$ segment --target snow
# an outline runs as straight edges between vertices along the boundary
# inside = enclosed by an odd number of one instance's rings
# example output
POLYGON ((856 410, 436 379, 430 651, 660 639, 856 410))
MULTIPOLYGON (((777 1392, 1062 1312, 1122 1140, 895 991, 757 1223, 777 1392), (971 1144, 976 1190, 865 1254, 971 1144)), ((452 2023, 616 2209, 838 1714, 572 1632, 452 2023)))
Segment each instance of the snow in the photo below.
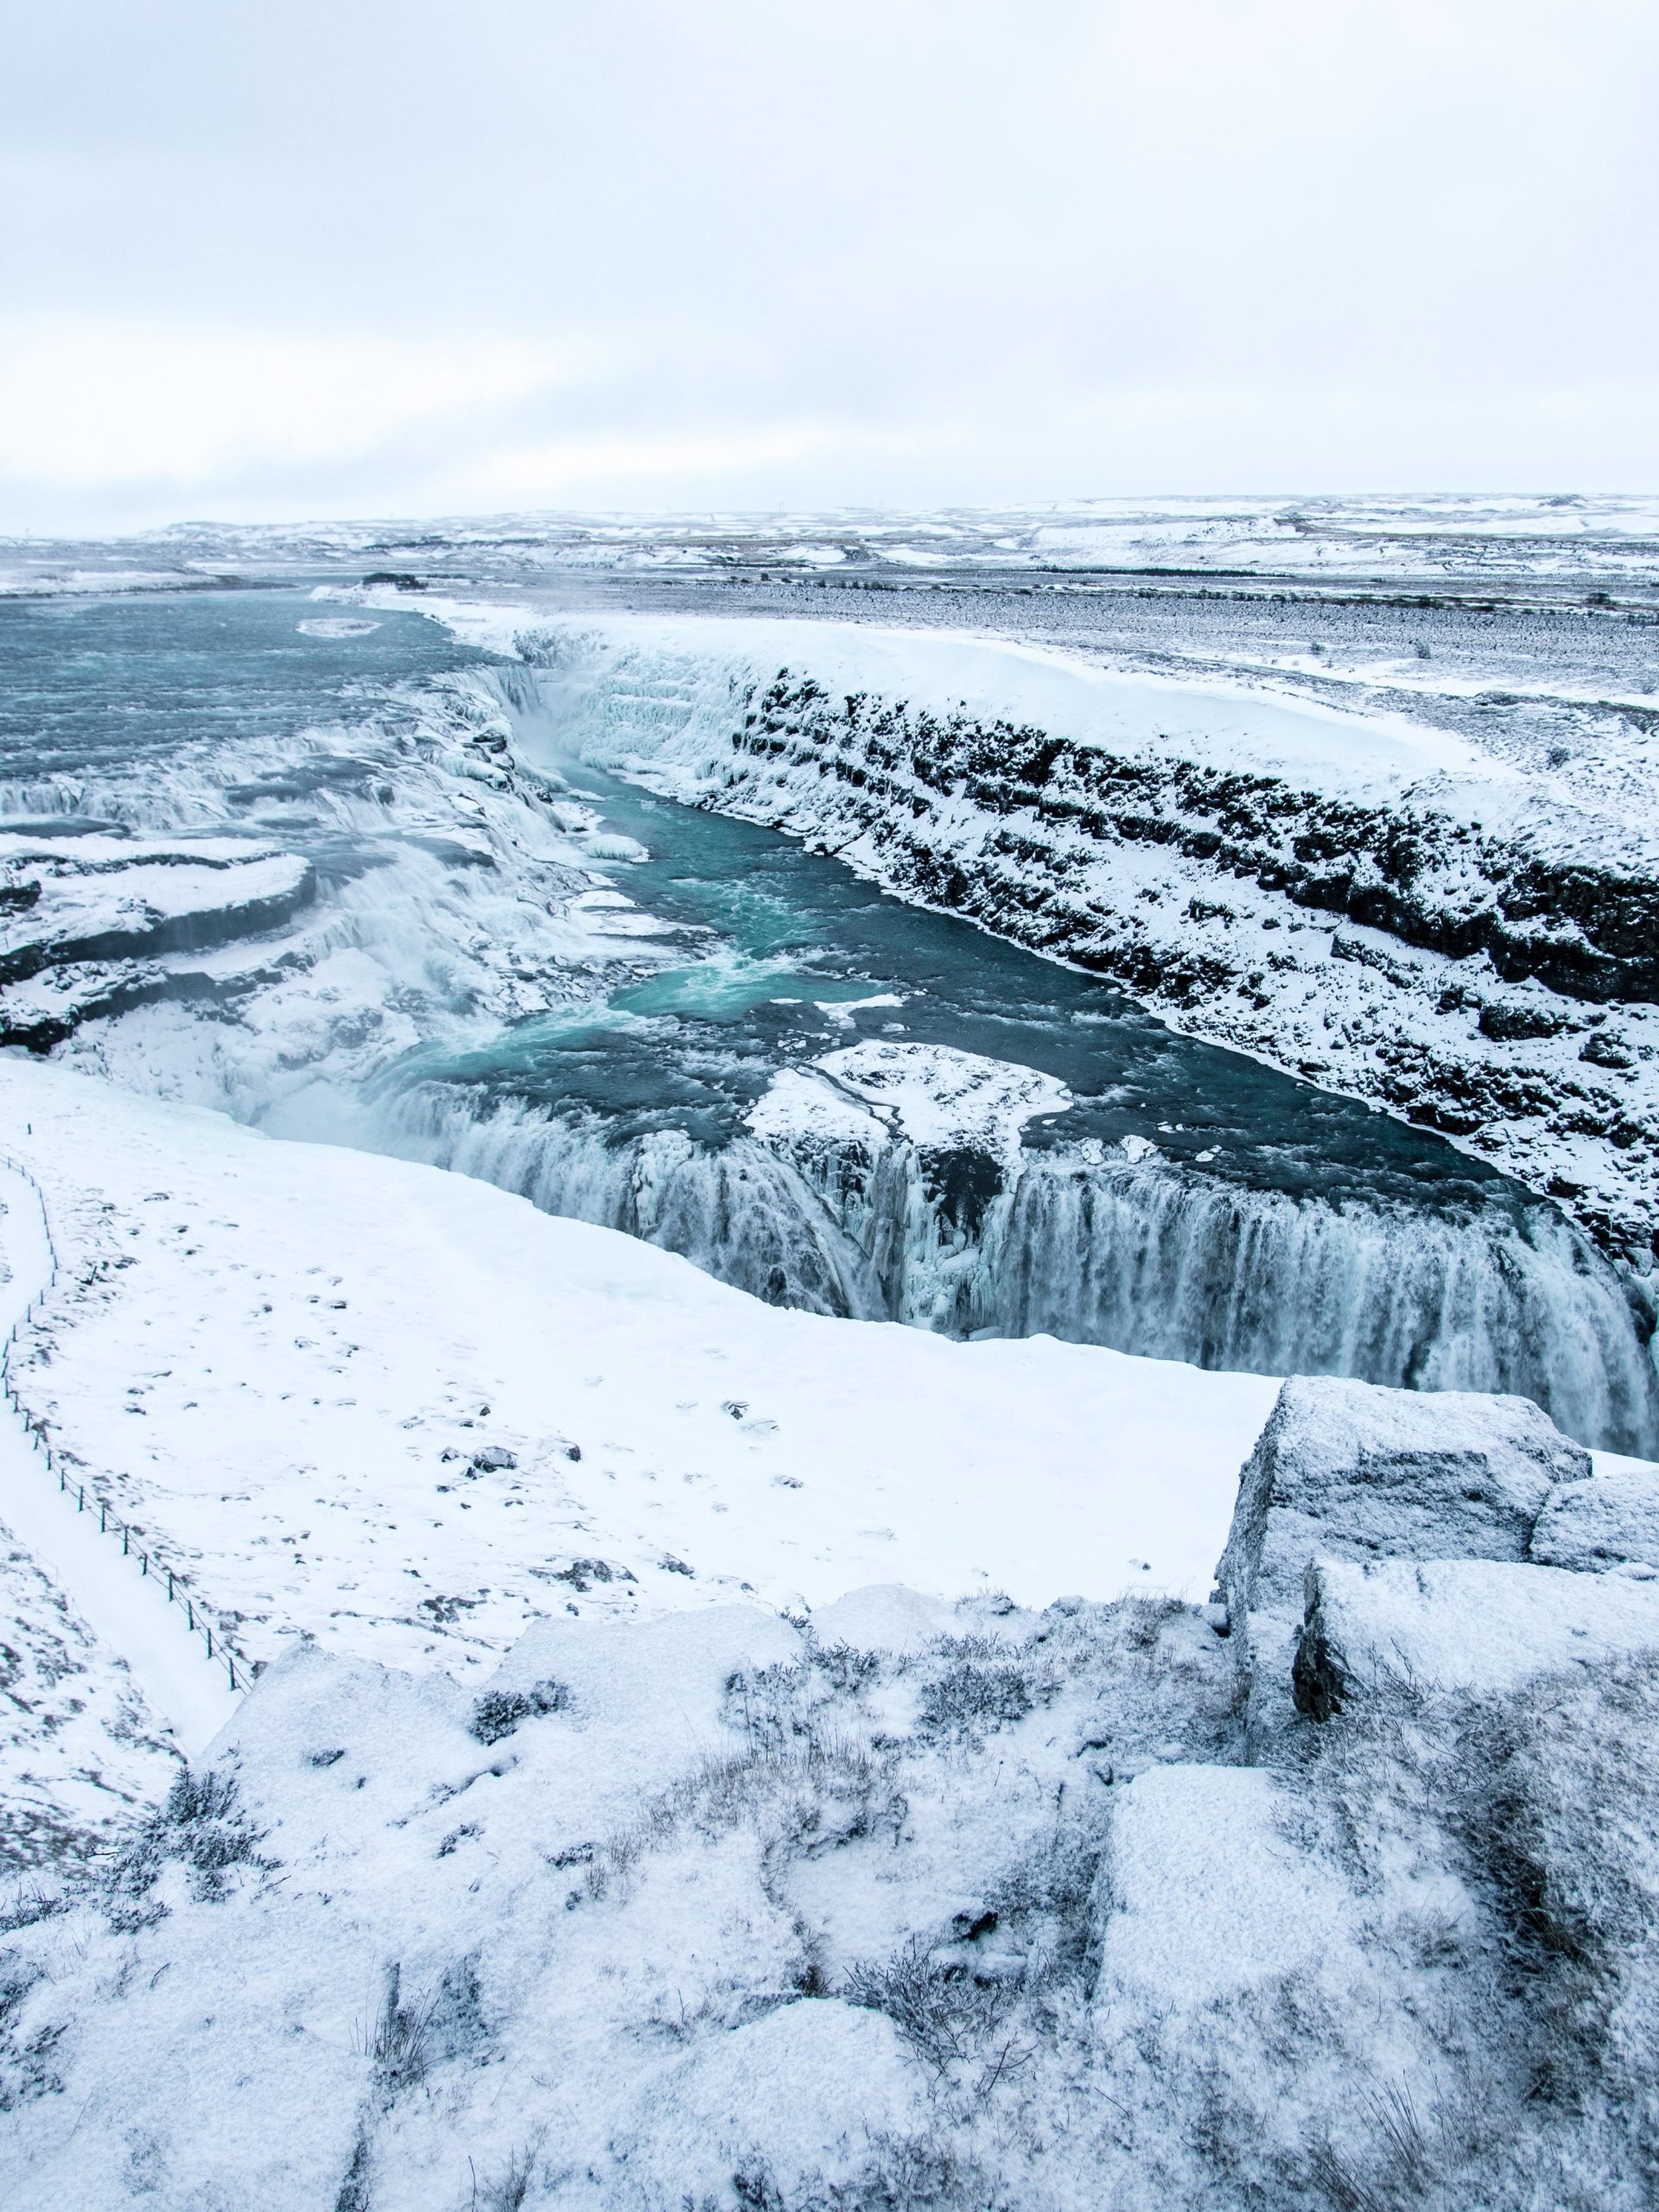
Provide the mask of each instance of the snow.
POLYGON ((920 569, 961 580, 982 575, 1062 593, 1089 589, 1103 575, 1286 580, 1370 587, 1505 586, 1514 592, 1553 582, 1647 582, 1659 535, 1659 512, 1651 496, 1429 495, 1379 497, 1110 499, 1068 500, 1008 509, 638 516, 546 513, 254 526, 189 524, 112 543, 63 544, 20 538, 0 541, 0 591, 58 594, 170 588, 239 566, 257 575, 331 567, 350 577, 396 547, 399 568, 467 569, 507 579, 612 574, 794 582, 850 566, 887 578, 920 569))
POLYGON ((1116 1801, 1105 1889, 1109 1903, 1101 1923, 1103 2004, 1115 2011, 1117 1983, 1165 2005, 1196 2010, 1221 2003, 1260 1983, 1292 1975, 1305 1982, 1341 1962, 1332 1955, 1341 1929, 1346 1889, 1333 1869, 1290 1840, 1289 1804, 1278 1777, 1261 1769, 1185 1764, 1155 1769, 1131 1781, 1116 1801))
POLYGON ((0 833, 0 864, 10 887, 34 899, 0 925, 0 959, 14 976, 43 964, 86 958, 108 960, 165 945, 181 925, 206 937, 268 927, 302 902, 312 885, 310 865, 295 855, 230 839, 126 840, 96 834, 67 839, 0 833))
MULTIPOLYGON (((99 1640, 140 1691, 144 1705, 188 1755, 197 1755, 218 1731, 237 1702, 223 1670, 212 1665, 181 1611, 168 1604, 162 1584, 140 1574, 137 1563, 60 1489, 10 1407, 0 1402, 0 1529, 25 1548, 31 1566, 48 1575, 79 1618, 69 1633, 80 1637, 79 1621, 94 1624, 99 1640)), ((51 1252, 38 1198, 25 1179, 0 1161, 0 1229, 9 1273, 0 1290, 0 1334, 16 1329, 32 1300, 52 1279, 51 1252)), ((43 1099, 36 1111, 51 1110, 43 1099)))
POLYGON ((1341 1560, 1318 1560, 1308 1575, 1308 1621, 1323 1643, 1326 1662, 1359 1695, 1391 1671, 1427 1689, 1514 1695, 1535 1678, 1579 1665, 1594 1669, 1637 1655, 1659 1653, 1659 1581, 1628 1578, 1621 1573, 1590 1575, 1553 1567, 1464 1559, 1417 1562, 1390 1559, 1358 1565, 1341 1560))
MULTIPOLYGON (((1156 2207, 1212 2200, 1224 2165, 1264 2202, 1332 2138, 1363 2173, 1377 2081, 1421 2107, 1472 2035, 1494 2067, 1478 2164, 1451 2201, 1499 2202, 1491 2161, 1511 2157, 1558 2196, 1552 2116, 1536 2098, 1537 1985, 1513 1981, 1513 1934, 1467 1845, 1469 1808, 1384 1762, 1427 1740, 1484 1815, 1491 1794, 1467 1694, 1365 1738, 1312 1724, 1282 1765, 1241 1764, 1240 1694, 1274 1654, 1104 1555, 1141 1522, 1216 1549, 1268 1386, 1047 1343, 969 1344, 763 1307, 642 1244, 551 1217, 467 1178, 251 1134, 214 1115, 134 1099, 59 1068, 0 1058, 0 1134, 48 1186, 64 1274, 20 1354, 19 1381, 65 1451, 86 1451, 175 1540, 270 1663, 208 1748, 214 1795, 177 1793, 118 1848, 5 1898, 0 2193, 21 2212, 362 2205, 395 2212, 491 2200, 594 2212, 708 2202, 1156 2207), (454 1637, 391 1594, 410 1567, 493 1602, 454 1637), (858 1578, 873 1461, 888 1473, 893 1571, 858 1578), (650 1497, 693 1457, 721 1494, 658 1526, 650 1497), (950 1565, 963 1541, 994 1545, 1006 1596, 950 1565), (821 1548, 804 1577, 768 1497, 821 1548), (1213 1503, 1171 1477, 1212 1452, 1213 1503), (274 1603, 257 1617, 243 1570, 256 1557, 274 1603)), ((1445 1680, 1480 1688, 1554 1667, 1502 1738, 1506 1802, 1548 1791, 1547 1885, 1583 1865, 1592 1898, 1650 1875, 1640 1773, 1610 1822, 1607 1780, 1654 1716, 1638 1659, 1659 1628, 1659 1583, 1485 1560, 1326 1566, 1330 1614, 1446 1654, 1445 1680)), ((1440 1541, 1491 1541, 1472 1474, 1518 1504, 1587 1463, 1526 1408, 1302 1383, 1287 1387, 1268 1456, 1321 1518, 1410 1539, 1413 1486, 1440 1541)), ((1652 1969, 1627 1934, 1613 1958, 1623 2024, 1603 2063, 1615 2111, 1648 2018, 1652 1969)), ((1259 1499, 1245 1487, 1233 1548, 1248 1549, 1259 1499)), ((1576 2158, 1623 2171, 1624 2139, 1576 2158)), ((19 1282, 23 1251, 10 1211, 0 1225, 19 1282)))
POLYGON ((836 1088, 872 1107, 890 1131, 919 1147, 937 1149, 970 1148, 1013 1166, 1019 1158, 1020 1131, 1028 1121, 1064 1112, 1072 1102, 1064 1084, 1034 1070, 944 1046, 867 1040, 822 1056, 814 1064, 836 1088))
POLYGON ((108 1836, 164 1794, 177 1770, 178 1747, 163 1735, 143 1691, 67 1596, 63 1575, 52 1573, 12 1533, 3 1511, 0 1511, 0 1789, 4 1806, 0 1867, 6 1873, 82 1853, 90 1839, 108 1836))
POLYGON ((802 1069, 783 1069, 773 1077, 765 1095, 745 1114, 745 1123, 752 1134, 765 1140, 804 1136, 819 1142, 861 1150, 873 1156, 889 1139, 891 1133, 887 1121, 853 1102, 838 1087, 802 1069))
MULTIPOLYGON (((1655 2019, 1656 1466, 1577 1450, 1523 1403, 1293 1382, 1249 1459, 1224 1567, 1230 1619, 1200 1599, 1274 1385, 1038 1339, 971 1344, 763 1306, 659 1252, 432 1169, 293 1141, 1 1056, 0 1138, 47 1186, 62 1271, 14 1355, 16 1379, 64 1463, 182 1562, 264 1674, 234 1708, 186 1710, 208 1671, 156 1595, 53 1487, 10 1415, 0 1414, 0 1592, 20 1617, 0 1653, 9 1853, 29 1878, 0 1904, 0 2194, 21 2212, 541 2205, 593 2211, 950 2202, 1141 2212, 1173 2203, 1637 2202, 1655 2019), (207 1758, 245 1808, 135 1815, 222 1719, 207 1758), (1349 1695, 1332 1723, 1292 1713, 1290 1638, 1311 1592, 1300 1672, 1349 1695)), ((1479 784, 1476 752, 1241 692, 1213 713, 1203 685, 1103 680, 1064 655, 804 624, 827 668, 886 670, 918 696, 1100 719, 1093 741, 1264 763, 1347 793, 1479 784)), ((1324 569, 1453 560, 1397 543, 1430 524, 1532 574, 1586 538, 1651 529, 1637 505, 1376 501, 1295 514, 1255 501, 941 522, 927 557, 981 563, 1163 558, 1324 569)), ((781 1073, 749 1118, 757 1135, 1018 1156, 1020 1130, 1070 1102, 1037 1071, 884 1035, 781 1073)), ((529 932, 580 957, 668 931, 581 869, 598 824, 569 809, 566 849, 505 834, 511 769, 456 753, 454 848, 501 862, 505 887, 438 910, 495 982, 529 932)), ((385 1006, 424 952, 336 942, 233 1042, 293 1065, 385 1006)), ((29 1186, 0 1177, 6 1325, 47 1272, 29 1186)), ((697 562, 759 531, 733 522, 692 546, 596 527, 584 560, 697 562)), ((1393 941, 1352 928, 1353 958, 1321 961, 1320 1007, 1361 1011, 1393 941)), ((718 647, 677 704, 719 732, 736 659, 718 647)), ((780 538, 839 568, 849 549, 798 518, 780 538)), ((1168 855, 1147 854, 1142 888, 1169 893, 1168 855)))
POLYGON ((1071 1591, 1205 1593, 1231 1508, 1236 1471, 1273 1401, 1274 1383, 1036 1338, 960 1344, 895 1325, 839 1323, 762 1306, 650 1246, 559 1217, 467 1178, 332 1147, 265 1140, 215 1115, 146 1103, 54 1066, 0 1061, 0 1138, 48 1188, 64 1260, 62 1282, 15 1367, 18 1387, 64 1454, 190 1573, 252 1660, 273 1657, 296 1630, 395 1663, 478 1671, 543 1613, 672 1610, 742 1595, 816 1607, 861 1584, 899 1580, 944 1596, 1000 1586, 1027 1604, 1071 1591), (480 1465, 489 1446, 517 1464, 480 1465))

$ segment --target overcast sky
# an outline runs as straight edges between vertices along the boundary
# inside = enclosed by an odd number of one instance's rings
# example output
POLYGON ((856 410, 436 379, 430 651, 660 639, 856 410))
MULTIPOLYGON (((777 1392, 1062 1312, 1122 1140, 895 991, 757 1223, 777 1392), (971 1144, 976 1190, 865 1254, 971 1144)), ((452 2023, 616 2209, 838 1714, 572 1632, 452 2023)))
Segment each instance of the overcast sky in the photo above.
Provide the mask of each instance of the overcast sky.
POLYGON ((75 531, 172 521, 482 512, 510 508, 982 504, 1172 491, 1659 489, 1659 6, 1655 0, 5 0, 0 29, 0 530, 75 531))

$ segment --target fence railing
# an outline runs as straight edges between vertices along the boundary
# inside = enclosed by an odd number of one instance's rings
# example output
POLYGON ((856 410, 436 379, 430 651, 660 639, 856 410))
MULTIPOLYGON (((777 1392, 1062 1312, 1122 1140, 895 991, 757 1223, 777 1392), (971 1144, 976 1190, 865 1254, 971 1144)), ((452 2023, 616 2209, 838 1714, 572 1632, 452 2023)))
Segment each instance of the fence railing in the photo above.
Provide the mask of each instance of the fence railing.
POLYGON ((216 1637, 205 1607, 198 1608, 194 1588, 181 1572, 161 1560, 138 1532, 94 1493, 90 1498, 82 1480, 70 1478, 45 1426, 24 1406, 10 1375, 11 1356, 22 1327, 32 1323, 59 1275, 60 1262, 44 1192, 32 1172, 15 1158, 0 1151, 0 1164, 29 1185, 40 1205, 50 1263, 48 1283, 35 1294, 0 1344, 0 1391, 22 1424, 33 1448, 41 1455, 61 1494, 73 1498, 78 1513, 98 1512, 99 1532, 120 1539, 123 1554, 137 1560, 140 1577, 166 1585, 166 1599, 184 1610, 189 1631, 203 1637, 206 1660, 224 1669, 232 1691, 247 1690, 256 1671, 220 1630, 216 1637))

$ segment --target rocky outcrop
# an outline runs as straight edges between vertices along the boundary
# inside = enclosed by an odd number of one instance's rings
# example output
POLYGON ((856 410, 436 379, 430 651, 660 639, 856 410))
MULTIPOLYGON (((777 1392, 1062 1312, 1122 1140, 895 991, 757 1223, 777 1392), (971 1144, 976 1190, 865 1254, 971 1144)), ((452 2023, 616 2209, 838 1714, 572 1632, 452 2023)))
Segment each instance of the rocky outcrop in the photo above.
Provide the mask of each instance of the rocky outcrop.
POLYGON ((1659 1470, 1637 1466, 1567 1484, 1552 1491, 1535 1525, 1529 1555, 1539 1562, 1585 1573, 1599 1573, 1622 1566, 1647 1565, 1659 1570, 1659 1470))
POLYGON ((0 836, 0 1042, 48 1052, 86 1021, 166 999, 215 999, 235 995, 271 978, 272 962, 224 955, 230 949, 282 928, 313 899, 316 878, 308 861, 283 850, 230 838, 161 839, 60 832, 40 837, 19 831, 0 836))
POLYGON ((1301 1378, 1287 1382, 1245 1469, 1217 1582, 1238 1656, 1251 1753, 1271 1758, 1298 1717, 1323 1722, 1379 1688, 1509 1694, 1533 1676, 1659 1650, 1659 1465, 1635 1465, 1597 1475, 1589 1454, 1561 1436, 1535 1405, 1513 1398, 1390 1391, 1351 1382, 1301 1378))
POLYGON ((1539 1517, 1554 1490, 1589 1476, 1590 1455, 1562 1436, 1536 1405, 1518 1398, 1385 1389, 1332 1378, 1296 1378, 1287 1382, 1242 1476, 1233 1523, 1217 1576, 1249 1685, 1248 1728, 1253 1741, 1262 1743, 1292 1721, 1291 1669, 1306 1611, 1306 1578, 1311 1565, 1328 1559, 1368 1566, 1382 1560, 1525 1561, 1539 1517))

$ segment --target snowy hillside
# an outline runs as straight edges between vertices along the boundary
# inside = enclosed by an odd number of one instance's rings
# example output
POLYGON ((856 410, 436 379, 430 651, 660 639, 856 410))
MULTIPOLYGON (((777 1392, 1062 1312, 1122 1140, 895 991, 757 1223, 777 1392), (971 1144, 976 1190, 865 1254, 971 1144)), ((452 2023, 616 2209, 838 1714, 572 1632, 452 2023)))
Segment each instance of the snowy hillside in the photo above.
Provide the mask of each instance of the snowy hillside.
MULTIPOLYGON (((173 1557, 264 1671, 200 1760, 182 1770, 125 1674, 15 1544, 12 1583, 61 1624, 46 1657, 11 1661, 10 1885, 0 1905, 0 2177, 18 2212, 554 2206, 783 2212, 1121 2206, 1637 2206, 1653 2167, 1654 1691, 1659 1654, 1659 1466, 1592 1459, 1523 1401, 1259 1382, 1040 1341, 979 1344, 771 1310, 666 1255, 436 1171, 257 1137, 211 1115, 135 1100, 63 1070, 0 1067, 0 1142, 46 1190, 60 1274, 16 1351, 17 1382, 66 1462, 173 1557)), ((78 1519, 29 1455, 6 1472, 78 1519)), ((109 1541, 133 1604, 166 1607, 109 1541)))
POLYGON ((1075 1587, 1203 1599, 1227 1522, 1236 1470, 1272 1402, 1274 1384, 1038 1339, 964 1345, 893 1325, 842 1325, 761 1305, 637 1241, 550 1216, 472 1179, 336 1148, 269 1141, 216 1116, 143 1103, 75 1073, 0 1062, 0 1149, 28 1161, 44 1191, 60 1260, 58 1281, 13 1353, 12 1380, 60 1461, 189 1578, 212 1617, 251 1662, 273 1660, 299 1632, 366 1658, 476 1675, 541 1614, 645 1614, 753 1596, 772 1605, 811 1609, 868 1580, 902 1580, 946 1596, 993 1589, 1039 1606, 1075 1587))

